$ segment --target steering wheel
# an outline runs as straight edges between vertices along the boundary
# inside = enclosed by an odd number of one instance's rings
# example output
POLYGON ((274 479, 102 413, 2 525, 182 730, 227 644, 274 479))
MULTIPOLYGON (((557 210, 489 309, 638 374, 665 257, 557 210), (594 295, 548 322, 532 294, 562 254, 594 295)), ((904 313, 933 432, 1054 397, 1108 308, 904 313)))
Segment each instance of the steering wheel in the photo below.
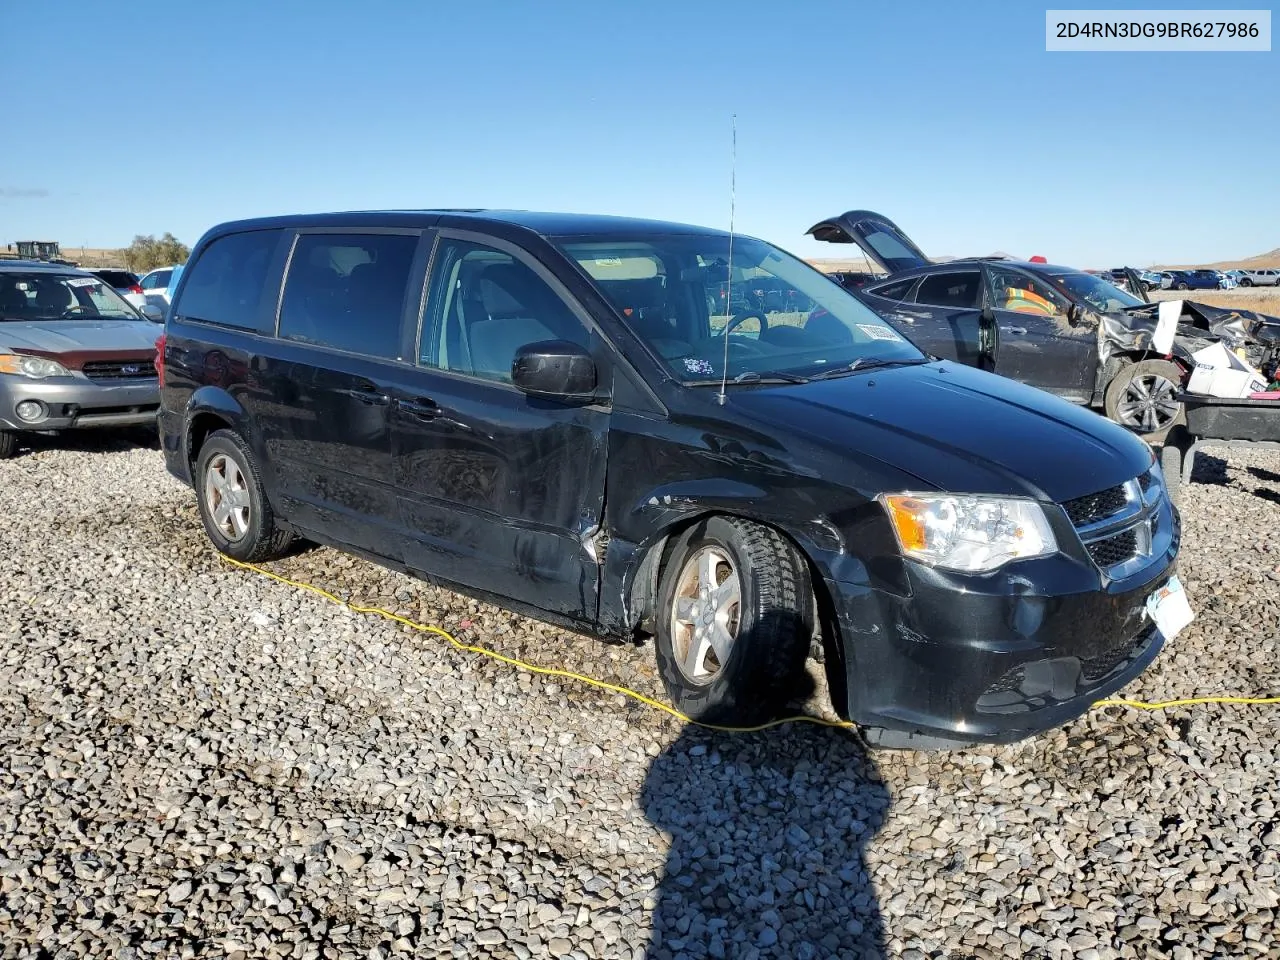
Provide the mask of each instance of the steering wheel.
POLYGON ((86 305, 80 304, 76 304, 63 311, 60 317, 66 317, 78 313, 85 312, 89 312, 92 308, 86 305))
POLYGON ((728 322, 720 335, 728 336, 734 328, 749 319, 758 319, 761 328, 759 336, 762 338, 769 328, 769 322, 767 318, 763 313, 754 311, 750 311, 743 313, 734 315, 728 322))

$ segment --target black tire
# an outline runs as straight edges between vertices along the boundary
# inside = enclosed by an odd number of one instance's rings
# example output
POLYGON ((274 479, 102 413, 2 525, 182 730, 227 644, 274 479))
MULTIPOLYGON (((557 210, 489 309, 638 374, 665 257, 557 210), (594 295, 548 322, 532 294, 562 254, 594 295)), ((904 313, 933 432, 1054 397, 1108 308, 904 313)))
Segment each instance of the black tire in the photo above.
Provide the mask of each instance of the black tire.
POLYGON ((1253 285, 1253 281, 1247 277, 1243 277, 1239 282, 1241 287, 1249 287, 1253 285))
POLYGON ((5 430, 0 430, 0 460, 7 459, 14 457, 17 452, 17 436, 14 432, 5 430))
MULTIPOLYGON (((658 595, 655 648, 659 672, 673 705, 692 719, 724 725, 748 726, 772 720, 789 699, 800 694, 805 662, 813 632, 813 598, 807 564, 796 548, 776 530, 739 518, 712 517, 695 525, 674 541, 661 573, 658 595), (726 663, 717 663, 707 677, 693 678, 683 664, 694 658, 702 666, 715 657, 709 649, 704 660, 690 647, 696 642, 692 621, 687 629, 676 621, 678 593, 687 585, 688 568, 706 556, 722 556, 728 563, 719 565, 719 573, 727 569, 738 577, 739 597, 736 607, 736 625, 726 663)), ((698 596, 689 596, 688 602, 698 604, 698 596)))
POLYGON ((1185 282, 1181 282, 1176 285, 1176 289, 1179 290, 1184 291, 1189 289, 1189 285, 1185 282))
POLYGON ((221 429, 209 434, 197 457, 193 480, 200 514, 208 537, 221 553, 238 560, 255 563, 274 559, 284 554, 293 536, 278 525, 262 486, 261 475, 252 452, 242 439, 231 430, 221 429), (232 521, 217 518, 207 488, 210 466, 218 457, 233 462, 243 483, 243 491, 247 496, 247 515, 243 515, 243 532, 238 535, 224 526, 232 521))
POLYGON ((1128 422, 1133 417, 1127 417, 1121 406, 1134 380, 1159 378, 1168 381, 1176 388, 1181 386, 1183 375, 1181 368, 1171 361, 1152 359, 1127 365, 1120 369, 1107 386, 1104 397, 1104 408, 1108 418, 1134 432, 1149 443, 1161 442, 1170 429, 1185 422, 1185 406, 1180 401, 1176 405, 1177 413, 1168 419, 1157 418, 1156 429, 1149 429, 1140 423, 1128 422))
POLYGON ((1160 455, 1161 468, 1164 475, 1166 489, 1172 502, 1176 505, 1180 505, 1182 489, 1182 476, 1183 454, 1181 449, 1175 444, 1166 444, 1161 448, 1160 455))

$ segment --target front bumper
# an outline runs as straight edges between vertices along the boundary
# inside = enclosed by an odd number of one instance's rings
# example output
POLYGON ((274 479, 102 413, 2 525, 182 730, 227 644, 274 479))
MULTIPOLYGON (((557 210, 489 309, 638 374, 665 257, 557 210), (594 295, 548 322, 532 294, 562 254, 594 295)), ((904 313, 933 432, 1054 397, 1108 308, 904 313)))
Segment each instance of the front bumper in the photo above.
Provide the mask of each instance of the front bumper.
POLYGON ((1177 540, 1164 554, 1126 580, 1103 585, 1096 571, 1070 557, 1056 556, 1023 565, 1023 570, 985 578, 966 577, 903 561, 906 589, 827 581, 841 635, 847 716, 863 727, 871 744, 889 747, 950 747, 974 742, 1009 743, 1061 726, 1087 711, 1093 703, 1127 684, 1154 660, 1165 642, 1146 611, 1146 599, 1174 574, 1177 540))
POLYGON ((33 379, 12 375, 0 375, 0 429, 38 431, 135 425, 154 423, 159 406, 159 386, 156 377, 121 383, 98 383, 78 373, 68 377, 33 379), (39 419, 29 420, 19 417, 16 411, 18 404, 28 400, 39 402, 43 411, 39 419))

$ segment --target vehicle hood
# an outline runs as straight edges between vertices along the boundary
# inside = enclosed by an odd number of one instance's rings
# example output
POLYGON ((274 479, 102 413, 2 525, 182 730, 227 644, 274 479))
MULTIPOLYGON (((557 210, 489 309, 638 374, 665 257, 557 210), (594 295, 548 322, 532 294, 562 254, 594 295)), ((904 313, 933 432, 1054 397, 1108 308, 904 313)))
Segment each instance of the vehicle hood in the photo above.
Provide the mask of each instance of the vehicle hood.
POLYGON ((42 355, 57 355, 102 352, 136 351, 137 355, 144 355, 154 350, 154 342, 163 329, 161 325, 147 321, 111 320, 78 320, 73 319, 23 322, 0 321, 0 348, 42 355))
POLYGON ((887 273, 891 274, 930 264, 929 258, 888 218, 868 210, 853 210, 817 223, 806 232, 819 241, 835 243, 856 243, 871 262, 887 273))
MULTIPOLYGON (((921 365, 870 370, 831 380, 766 388, 736 389, 728 402, 749 417, 785 435, 801 434, 837 457, 864 464, 871 457, 919 479, 921 488, 952 492, 1023 496, 1060 502, 1104 490, 1136 477, 1152 465, 1151 449, 1129 431, 1089 411, 1022 384, 949 361, 921 365)), ((821 464, 824 474, 838 481, 838 462, 821 464)))

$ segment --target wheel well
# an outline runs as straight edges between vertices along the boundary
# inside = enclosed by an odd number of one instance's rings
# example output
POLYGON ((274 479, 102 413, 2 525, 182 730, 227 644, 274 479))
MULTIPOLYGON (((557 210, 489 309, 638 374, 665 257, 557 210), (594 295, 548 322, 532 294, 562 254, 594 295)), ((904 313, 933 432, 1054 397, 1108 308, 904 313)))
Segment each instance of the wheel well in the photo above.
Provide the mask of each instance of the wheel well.
MULTIPOLYGON (((647 636, 652 636, 658 588, 662 572, 676 540, 692 526, 717 516, 747 521, 769 527, 788 540, 796 550, 806 565, 814 591, 813 600, 820 608, 819 597, 822 579, 812 559, 800 544, 783 529, 751 517, 724 511, 709 511, 680 519, 662 531, 661 535, 651 543, 638 567, 630 589, 630 620, 636 633, 647 636)), ((821 623, 820 618, 815 618, 815 623, 821 623)), ((814 611, 821 616, 822 609, 814 611)))
POLYGON ((216 414, 205 412, 197 415, 190 420, 187 432, 187 449, 186 453, 188 466, 194 470, 195 460, 199 452, 209 435, 217 430, 231 427, 230 423, 222 417, 216 414))
POLYGON ((717 516, 739 519, 769 527, 790 542, 804 562, 810 579, 813 622, 823 654, 821 664, 826 675, 831 702, 839 715, 847 720, 847 683, 844 651, 840 641, 834 602, 828 591, 826 582, 813 559, 803 547, 783 529, 755 518, 723 511, 710 511, 681 519, 665 529, 646 551, 633 580, 630 592, 630 619, 635 639, 639 641, 652 637, 656 627, 656 613, 657 595, 661 574, 675 542, 683 533, 696 524, 717 516))

